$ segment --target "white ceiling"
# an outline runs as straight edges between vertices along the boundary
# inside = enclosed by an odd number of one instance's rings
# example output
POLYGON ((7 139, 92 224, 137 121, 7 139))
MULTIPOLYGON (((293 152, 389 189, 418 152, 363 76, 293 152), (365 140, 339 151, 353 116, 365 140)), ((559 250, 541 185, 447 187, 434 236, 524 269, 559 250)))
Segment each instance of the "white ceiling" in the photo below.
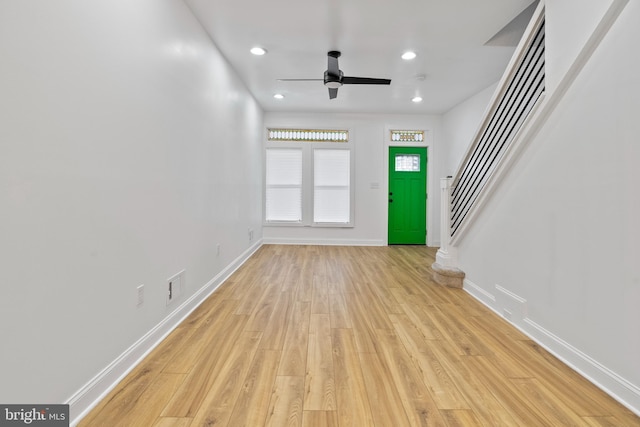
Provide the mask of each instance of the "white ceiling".
POLYGON ((531 0, 232 0, 185 0, 222 53, 241 77, 265 111, 422 113, 443 113, 465 99, 496 82, 502 75, 531 12, 531 0), (392 78, 391 86, 345 85, 340 88, 337 99, 330 100, 322 81, 300 82, 282 82, 277 79, 294 78, 322 78, 327 66, 327 53, 330 49, 343 52, 338 64, 346 76, 392 78), (254 46, 265 47, 269 53, 260 57, 251 55, 249 49, 254 46), (412 61, 401 60, 401 54, 407 50, 414 50, 419 56, 412 61), (411 98, 418 95, 424 99, 421 104, 412 103, 411 98), (273 99, 275 93, 285 94, 284 100, 273 99))

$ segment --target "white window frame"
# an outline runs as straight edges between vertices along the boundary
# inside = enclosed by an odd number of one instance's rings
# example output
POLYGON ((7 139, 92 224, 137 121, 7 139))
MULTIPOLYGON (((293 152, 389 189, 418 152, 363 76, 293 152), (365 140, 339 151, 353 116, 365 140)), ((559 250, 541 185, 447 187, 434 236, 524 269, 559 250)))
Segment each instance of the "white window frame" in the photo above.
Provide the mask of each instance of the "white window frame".
POLYGON ((271 226, 291 226, 337 228, 353 228, 355 225, 355 156, 353 143, 349 142, 342 142, 338 143, 334 142, 299 142, 293 141, 289 142, 267 141, 264 146, 263 165, 264 165, 263 188, 263 225, 268 227, 271 226), (314 191, 314 166, 313 149, 349 150, 350 154, 350 180, 349 189, 350 207, 349 222, 345 223, 336 223, 314 222, 313 217, 314 205, 313 207, 314 191), (302 221, 266 221, 266 154, 268 149, 277 149, 280 148, 295 148, 302 149, 302 221))

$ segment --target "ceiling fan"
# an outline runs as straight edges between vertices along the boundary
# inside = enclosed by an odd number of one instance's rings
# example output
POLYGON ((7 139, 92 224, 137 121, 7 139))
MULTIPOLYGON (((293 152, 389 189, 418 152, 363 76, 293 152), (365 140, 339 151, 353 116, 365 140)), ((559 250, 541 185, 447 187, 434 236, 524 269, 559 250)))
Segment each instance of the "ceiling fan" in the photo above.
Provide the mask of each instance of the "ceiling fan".
POLYGON ((389 85, 392 81, 388 79, 361 77, 356 77, 344 76, 343 72, 339 69, 338 60, 342 53, 338 51, 328 51, 328 68, 324 73, 324 79, 277 79, 280 81, 323 81, 329 92, 329 98, 333 99, 337 97, 338 88, 345 84, 362 84, 385 85, 389 85))

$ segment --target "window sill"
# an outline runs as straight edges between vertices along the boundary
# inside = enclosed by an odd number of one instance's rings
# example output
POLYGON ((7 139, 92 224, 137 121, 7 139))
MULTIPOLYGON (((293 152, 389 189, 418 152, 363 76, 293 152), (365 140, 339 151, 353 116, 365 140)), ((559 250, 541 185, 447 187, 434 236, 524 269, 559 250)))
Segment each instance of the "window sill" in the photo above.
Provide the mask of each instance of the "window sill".
POLYGON ((317 228, 354 228, 356 224, 350 223, 317 223, 307 224, 300 222, 290 222, 282 221, 278 222, 274 221, 270 221, 268 222, 263 222, 263 227, 294 227, 317 228))

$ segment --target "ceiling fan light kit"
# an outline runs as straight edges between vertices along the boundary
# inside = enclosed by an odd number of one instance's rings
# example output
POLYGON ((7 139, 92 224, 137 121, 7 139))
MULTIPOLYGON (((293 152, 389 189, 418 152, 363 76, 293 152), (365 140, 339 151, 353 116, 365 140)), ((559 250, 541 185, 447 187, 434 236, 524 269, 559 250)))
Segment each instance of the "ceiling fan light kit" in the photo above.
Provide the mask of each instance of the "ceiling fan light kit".
MULTIPOLYGON (((357 84, 380 85, 389 85, 392 81, 389 79, 361 77, 344 76, 344 73, 339 69, 338 60, 342 53, 338 51, 330 51, 327 53, 328 59, 328 64, 327 69, 324 73, 324 78, 322 79, 329 92, 329 98, 334 99, 337 97, 338 89, 345 84, 357 84)), ((317 80, 319 79, 280 79, 280 81, 306 81, 317 80)))

